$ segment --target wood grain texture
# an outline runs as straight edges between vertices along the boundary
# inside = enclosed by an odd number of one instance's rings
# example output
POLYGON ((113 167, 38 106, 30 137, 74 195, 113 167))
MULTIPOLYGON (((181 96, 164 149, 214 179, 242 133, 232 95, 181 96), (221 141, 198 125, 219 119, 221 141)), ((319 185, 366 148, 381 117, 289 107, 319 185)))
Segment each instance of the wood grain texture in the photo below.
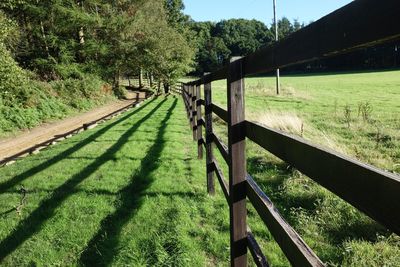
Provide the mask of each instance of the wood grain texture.
POLYGON ((211 83, 205 83, 204 86, 204 90, 205 118, 206 152, 206 161, 207 183, 207 190, 209 194, 214 195, 215 193, 214 171, 213 164, 213 139, 212 110, 212 105, 211 107, 212 102, 211 83))

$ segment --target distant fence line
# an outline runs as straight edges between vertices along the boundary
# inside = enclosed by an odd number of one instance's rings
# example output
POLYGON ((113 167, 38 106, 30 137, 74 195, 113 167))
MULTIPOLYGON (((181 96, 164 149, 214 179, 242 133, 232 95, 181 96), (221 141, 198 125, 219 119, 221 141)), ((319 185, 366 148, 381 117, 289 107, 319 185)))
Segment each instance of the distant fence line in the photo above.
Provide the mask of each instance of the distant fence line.
POLYGON ((242 58, 233 58, 227 66, 215 72, 205 75, 197 81, 182 84, 172 90, 182 95, 193 134, 193 139, 197 142, 199 159, 203 158, 203 146, 206 152, 207 189, 210 194, 214 194, 214 173, 216 175, 229 205, 230 215, 230 245, 232 266, 247 266, 247 251, 250 251, 257 266, 268 266, 267 260, 257 243, 247 224, 246 198, 252 204, 290 262, 294 266, 325 266, 322 262, 289 224, 285 221, 271 201, 247 172, 245 150, 246 138, 278 157, 389 229, 395 233, 400 235, 400 177, 332 151, 313 144, 301 138, 245 120, 244 85, 244 76, 270 71, 287 66, 340 54, 400 38, 400 17, 398 13, 400 9, 400 0, 389 0, 379 3, 373 0, 357 0, 295 33, 283 40, 242 58), (212 103, 211 81, 227 79, 227 110, 212 103), (212 113, 227 123, 228 129, 228 146, 213 132, 212 113), (227 182, 213 154, 213 145, 217 148, 229 167, 229 181, 227 182))

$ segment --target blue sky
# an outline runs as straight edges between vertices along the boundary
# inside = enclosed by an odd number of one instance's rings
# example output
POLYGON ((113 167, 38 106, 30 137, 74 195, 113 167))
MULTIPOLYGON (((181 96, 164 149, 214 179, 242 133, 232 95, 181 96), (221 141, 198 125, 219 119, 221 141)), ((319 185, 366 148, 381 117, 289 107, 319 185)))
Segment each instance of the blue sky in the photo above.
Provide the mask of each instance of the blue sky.
MULTIPOLYGON (((237 18, 256 19, 262 21, 267 24, 271 24, 273 16, 272 6, 273 0, 184 0, 185 8, 184 13, 188 14, 196 21, 214 21, 216 22, 222 19, 237 18)), ((351 0, 277 0, 277 9, 278 17, 282 17, 285 16, 291 20, 297 19, 301 22, 307 22, 314 21, 351 2, 351 0)))

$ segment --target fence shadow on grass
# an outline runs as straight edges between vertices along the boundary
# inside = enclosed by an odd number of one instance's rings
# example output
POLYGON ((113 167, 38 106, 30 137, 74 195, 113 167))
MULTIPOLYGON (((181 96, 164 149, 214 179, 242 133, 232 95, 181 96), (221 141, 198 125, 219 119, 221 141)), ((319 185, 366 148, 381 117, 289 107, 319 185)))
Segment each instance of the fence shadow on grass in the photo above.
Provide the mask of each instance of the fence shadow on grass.
MULTIPOLYGON (((130 136, 146 121, 165 103, 166 99, 157 104, 153 109, 134 124, 108 149, 93 162, 69 179, 63 184, 53 191, 50 197, 42 202, 39 207, 35 210, 15 228, 15 230, 0 242, 0 262, 17 248, 25 241, 31 237, 36 233, 39 232, 43 224, 54 215, 56 208, 73 193, 76 186, 78 185, 104 164, 118 152, 129 139, 130 136)), ((118 123, 118 121, 100 130, 103 134, 118 123)), ((96 135, 97 137, 101 134, 95 134, 88 138, 83 142, 90 142, 96 135)), ((129 118, 134 114, 130 114, 119 121, 120 122, 129 118)), ((61 153, 58 157, 61 157, 61 153)))
POLYGON ((146 156, 141 160, 140 169, 132 176, 130 184, 120 190, 120 198, 115 212, 103 219, 99 230, 89 242, 86 249, 82 254, 80 260, 81 264, 88 266, 108 266, 112 261, 118 250, 119 238, 123 226, 134 216, 134 212, 141 206, 143 199, 146 195, 145 191, 154 180, 154 177, 150 174, 159 167, 159 159, 166 143, 164 137, 168 121, 172 114, 172 111, 176 108, 177 100, 175 99, 161 123, 157 133, 157 137, 153 144, 146 153, 146 156))
POLYGON ((154 101, 154 98, 140 107, 112 123, 97 131, 85 139, 77 143, 73 146, 55 156, 48 160, 34 167, 29 169, 18 175, 4 182, 0 183, 0 194, 4 193, 4 192, 30 177, 42 171, 59 162, 72 154, 76 152, 106 133, 109 130, 115 126, 125 121, 143 109, 153 101, 154 101))

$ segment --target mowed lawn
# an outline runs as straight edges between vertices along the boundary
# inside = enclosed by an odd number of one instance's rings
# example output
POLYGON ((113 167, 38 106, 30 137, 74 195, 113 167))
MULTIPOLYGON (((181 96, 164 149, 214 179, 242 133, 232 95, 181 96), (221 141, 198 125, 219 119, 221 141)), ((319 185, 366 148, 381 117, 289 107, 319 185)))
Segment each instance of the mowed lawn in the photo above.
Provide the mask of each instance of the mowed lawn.
POLYGON ((206 193, 205 163, 197 160, 196 152, 181 98, 162 97, 143 103, 141 107, 132 110, 93 129, 75 136, 47 149, 36 155, 25 158, 12 165, 0 169, 0 266, 188 266, 226 266, 229 258, 229 225, 228 210, 221 193, 215 197, 208 197, 206 193), (24 200, 22 190, 26 190, 26 196, 24 200))

